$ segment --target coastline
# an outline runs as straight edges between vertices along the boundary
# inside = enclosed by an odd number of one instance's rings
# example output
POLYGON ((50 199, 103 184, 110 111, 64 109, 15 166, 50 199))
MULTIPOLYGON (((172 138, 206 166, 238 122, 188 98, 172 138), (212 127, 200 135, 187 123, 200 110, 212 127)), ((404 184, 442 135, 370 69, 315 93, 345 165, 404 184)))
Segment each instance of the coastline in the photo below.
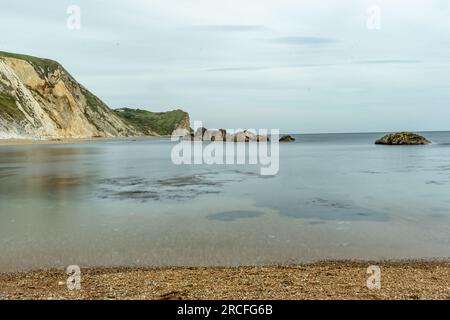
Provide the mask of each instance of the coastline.
POLYGON ((88 138, 73 138, 51 139, 44 140, 26 139, 0 139, 0 146, 8 146, 31 145, 51 145, 62 144, 60 145, 69 144, 74 144, 91 143, 113 141, 133 141, 141 139, 156 138, 165 137, 163 136, 137 136, 135 137, 110 137, 88 138))
POLYGON ((0 273, 0 299, 130 299, 169 300, 236 299, 240 300, 255 299, 261 300, 272 299, 283 300, 312 299, 435 299, 450 300, 450 260, 440 260, 383 261, 377 262, 353 261, 327 261, 301 265, 282 266, 232 267, 118 267, 81 268, 81 290, 69 291, 66 286, 67 275, 64 270, 58 269, 11 273, 0 273), (368 276, 366 268, 371 265, 378 265, 381 270, 381 290, 369 290, 366 285, 368 276))

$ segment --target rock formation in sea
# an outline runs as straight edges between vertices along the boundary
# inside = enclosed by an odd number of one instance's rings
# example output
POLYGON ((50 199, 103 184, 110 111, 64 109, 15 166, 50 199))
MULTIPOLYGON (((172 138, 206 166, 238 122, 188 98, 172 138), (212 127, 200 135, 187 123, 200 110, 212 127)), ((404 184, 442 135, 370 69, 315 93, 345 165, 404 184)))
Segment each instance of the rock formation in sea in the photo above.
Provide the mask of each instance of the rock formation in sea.
POLYGON ((400 132, 398 133, 394 133, 386 135, 376 141, 375 140, 375 144, 388 145, 425 145, 430 143, 430 141, 424 137, 412 132, 400 132))
POLYGON ((255 133, 248 130, 240 131, 233 133, 228 133, 225 129, 213 130, 202 127, 193 132, 186 129, 182 130, 176 130, 174 135, 180 136, 183 140, 204 141, 216 141, 239 142, 255 142, 270 141, 269 137, 265 135, 260 135, 255 133))
POLYGON ((286 135, 282 136, 279 140, 279 142, 291 142, 295 141, 295 138, 289 135, 286 135))

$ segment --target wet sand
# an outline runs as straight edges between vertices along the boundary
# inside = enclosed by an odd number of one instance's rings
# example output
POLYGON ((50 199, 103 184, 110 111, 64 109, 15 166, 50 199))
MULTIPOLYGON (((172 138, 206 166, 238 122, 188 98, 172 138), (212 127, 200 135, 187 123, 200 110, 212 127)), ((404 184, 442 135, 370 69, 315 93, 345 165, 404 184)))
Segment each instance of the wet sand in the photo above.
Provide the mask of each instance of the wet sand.
POLYGON ((191 268, 95 268, 81 269, 81 290, 68 291, 66 283, 67 276, 64 270, 43 270, 19 273, 0 274, 0 299, 195 299, 356 299, 439 299, 450 300, 450 261, 435 261, 369 262, 334 261, 292 266, 242 267, 223 268, 219 267, 191 268), (368 276, 367 267, 371 265, 378 265, 381 270, 381 290, 368 290, 366 283, 368 276))

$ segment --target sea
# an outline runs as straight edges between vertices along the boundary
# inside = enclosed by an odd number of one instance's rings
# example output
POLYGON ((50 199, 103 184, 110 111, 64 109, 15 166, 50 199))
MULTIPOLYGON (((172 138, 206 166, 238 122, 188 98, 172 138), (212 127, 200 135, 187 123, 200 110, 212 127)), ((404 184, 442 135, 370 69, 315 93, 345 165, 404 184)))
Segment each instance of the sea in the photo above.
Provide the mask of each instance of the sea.
POLYGON ((173 148, 178 143, 166 138, 122 139, 70 144, 0 146, 0 272, 5 272, 47 268, 63 268, 73 264, 82 267, 107 266, 225 266, 291 264, 347 259, 368 260, 439 259, 450 257, 450 132, 422 132, 433 143, 425 146, 382 146, 373 144, 383 133, 337 134, 307 134, 293 135, 297 141, 279 144, 279 169, 276 175, 261 175, 260 164, 175 164, 172 157, 173 148))

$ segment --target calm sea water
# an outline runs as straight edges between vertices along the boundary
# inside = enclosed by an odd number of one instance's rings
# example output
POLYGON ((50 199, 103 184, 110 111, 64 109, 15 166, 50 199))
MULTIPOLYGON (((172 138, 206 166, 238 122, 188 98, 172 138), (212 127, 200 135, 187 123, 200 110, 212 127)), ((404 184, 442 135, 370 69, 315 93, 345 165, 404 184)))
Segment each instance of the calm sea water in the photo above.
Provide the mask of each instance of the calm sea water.
POLYGON ((372 143, 382 134, 344 134, 296 135, 297 142, 280 144, 280 169, 278 175, 271 177, 259 176, 259 167, 251 165, 219 166, 198 165, 176 166, 169 160, 173 143, 166 139, 151 139, 66 145, 0 146, 0 271, 65 266, 75 264, 82 266, 195 265, 247 265, 306 262, 318 260, 352 258, 365 259, 450 258, 450 132, 423 133, 435 143, 428 146, 394 147, 376 146, 372 143))

